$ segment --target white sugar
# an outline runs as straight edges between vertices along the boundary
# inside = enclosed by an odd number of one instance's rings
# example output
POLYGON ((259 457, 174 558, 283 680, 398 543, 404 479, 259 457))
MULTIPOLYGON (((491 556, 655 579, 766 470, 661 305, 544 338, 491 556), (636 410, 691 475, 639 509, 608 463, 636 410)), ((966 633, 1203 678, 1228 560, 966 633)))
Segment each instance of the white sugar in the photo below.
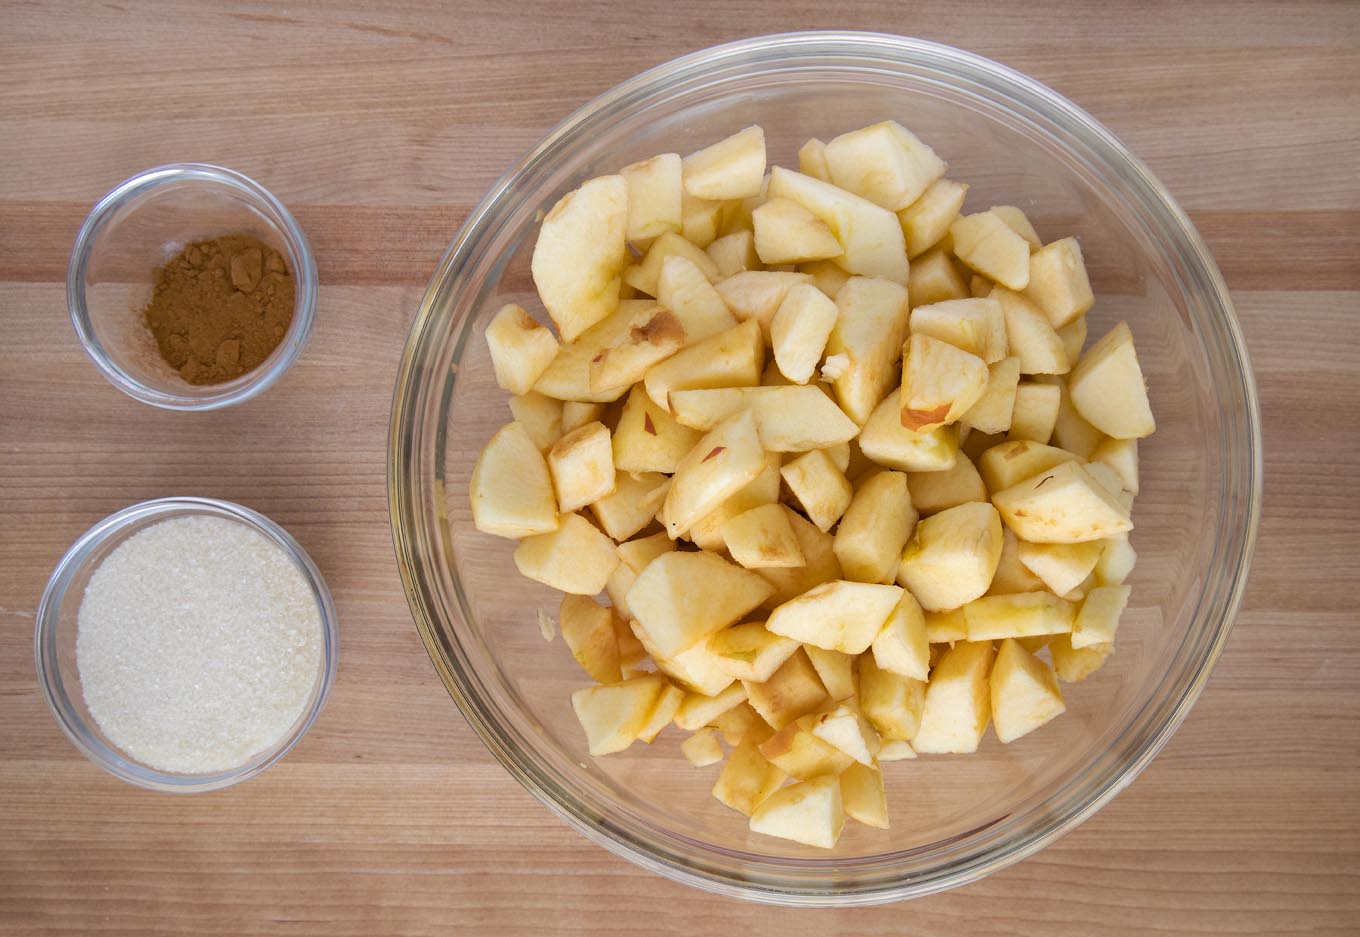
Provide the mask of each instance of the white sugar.
POLYGON ((300 718, 316 683, 321 664, 321 618, 315 599, 305 578, 282 547, 243 523, 216 517, 186 516, 164 520, 130 537, 106 557, 91 577, 78 613, 77 662, 87 708, 109 742, 133 758, 161 771, 197 774, 234 769, 280 741, 300 718))

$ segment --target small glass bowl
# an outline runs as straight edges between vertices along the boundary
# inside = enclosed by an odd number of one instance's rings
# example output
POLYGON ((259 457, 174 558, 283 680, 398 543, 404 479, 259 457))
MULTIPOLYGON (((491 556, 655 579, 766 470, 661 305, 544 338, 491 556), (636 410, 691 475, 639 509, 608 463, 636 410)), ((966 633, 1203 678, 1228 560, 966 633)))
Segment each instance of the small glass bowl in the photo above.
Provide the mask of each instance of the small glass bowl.
POLYGON ((211 410, 246 401, 274 383, 299 356, 312 329, 317 287, 316 267, 308 242, 292 215, 269 191, 242 174, 214 165, 187 163, 154 168, 122 182, 98 202, 78 232, 67 274, 68 311, 83 348, 107 379, 130 397, 163 408, 181 410, 211 410), (141 314, 151 296, 154 272, 191 242, 238 233, 249 233, 284 255, 296 287, 293 321, 275 350, 259 366, 233 380, 211 385, 191 385, 162 359, 141 314))
POLYGON ((69 548, 50 577, 38 608, 35 632, 36 669, 44 697, 59 725, 81 753, 115 777, 151 790, 185 793, 203 792, 225 788, 256 775, 283 757, 304 735, 322 710, 336 675, 339 651, 337 621, 331 595, 321 573, 301 546, 285 530, 261 514, 231 502, 195 497, 172 497, 137 503, 117 512, 92 527, 69 548), (128 756, 105 737, 86 706, 76 659, 77 616, 88 582, 105 558, 131 536, 162 521, 179 516, 217 517, 245 524, 285 550, 313 591, 321 623, 321 661, 315 684, 297 721, 275 745, 259 752, 247 762, 231 770, 202 774, 173 773, 152 768, 128 756))

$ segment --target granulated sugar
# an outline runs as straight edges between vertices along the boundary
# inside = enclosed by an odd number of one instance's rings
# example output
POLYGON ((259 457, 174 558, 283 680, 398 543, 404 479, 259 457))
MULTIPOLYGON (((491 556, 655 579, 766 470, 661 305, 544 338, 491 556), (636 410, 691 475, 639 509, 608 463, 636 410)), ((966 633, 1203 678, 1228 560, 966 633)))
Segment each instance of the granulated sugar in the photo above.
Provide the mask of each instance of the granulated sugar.
POLYGON ((245 524, 218 517, 186 516, 164 520, 130 537, 107 556, 90 579, 78 613, 77 660, 85 701, 97 725, 115 747, 155 769, 182 773, 210 773, 238 767, 281 740, 302 714, 321 667, 321 621, 315 598, 305 578, 282 548, 245 524))

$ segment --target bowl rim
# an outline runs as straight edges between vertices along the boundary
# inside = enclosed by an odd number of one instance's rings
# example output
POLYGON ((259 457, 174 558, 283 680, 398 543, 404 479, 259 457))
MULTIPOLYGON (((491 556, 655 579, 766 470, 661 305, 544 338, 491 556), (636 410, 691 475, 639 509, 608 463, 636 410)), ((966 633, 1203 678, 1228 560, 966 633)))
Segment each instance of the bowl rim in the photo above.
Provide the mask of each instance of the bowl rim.
POLYGON ((35 616, 34 641, 35 667, 40 690, 52 716, 70 741, 87 759, 118 779, 150 790, 177 793, 201 793, 226 788, 259 774, 282 758, 304 737, 325 706, 337 674, 339 650, 338 622, 331 593, 320 571, 303 547, 282 527, 259 512, 230 501, 194 496, 172 496, 135 503, 111 514, 87 529, 64 553, 47 581, 35 616), (296 727, 278 743, 241 766, 222 771, 191 775, 162 771, 146 765, 107 744, 87 730, 88 721, 77 712, 63 683, 57 657, 57 636, 61 610, 74 577, 87 568, 96 550, 132 529, 172 516, 198 516, 223 518, 243 523, 283 549, 304 577, 315 598, 321 621, 321 661, 314 690, 316 695, 296 727))
POLYGON ((1030 856, 1085 821, 1131 783, 1167 742, 1192 708, 1224 647, 1243 596, 1260 517, 1262 465, 1259 407, 1249 357, 1225 283, 1208 249, 1183 210, 1141 162, 1089 114, 1040 82, 987 58, 935 42, 890 34, 848 31, 816 31, 757 36, 690 53, 647 70, 592 99, 558 124, 493 186, 466 219, 439 264, 422 299, 405 348, 394 391, 389 437, 389 514, 399 571, 418 632, 445 687, 485 746, 527 790, 589 840, 642 867, 705 891, 767 903, 798 906, 839 906, 877 904, 930 894, 971 882, 1030 856), (1233 479, 1238 497, 1221 512, 1242 520, 1226 553, 1218 541, 1209 568, 1219 568, 1228 583, 1218 599, 1213 633, 1180 696, 1120 766, 1102 773, 1071 809, 1052 811, 1053 817, 1021 840, 982 850, 955 864, 909 880, 886 877, 835 892, 808 887, 805 879, 781 881, 721 874, 644 840, 542 781, 528 760, 506 744, 495 725, 496 713, 488 713, 444 657, 414 542, 421 492, 407 490, 406 484, 433 455, 406 450, 405 440, 415 437, 425 395, 417 391, 416 378, 426 376, 416 355, 436 323, 440 295, 488 227, 490 218, 516 185, 587 121, 685 73, 700 72, 756 55, 812 57, 875 56, 874 61, 907 63, 931 60, 989 78, 1030 106, 1072 123, 1087 136, 1083 142, 1120 171, 1124 181, 1161 214, 1163 222, 1190 255, 1197 288, 1217 316, 1227 348, 1226 359, 1240 382, 1225 392, 1240 396, 1245 464, 1223 461, 1219 472, 1226 490, 1233 479))
POLYGON ((68 314, 82 348, 107 381, 132 398, 164 409, 191 411, 213 410, 241 403, 261 393, 278 380, 300 356, 314 326, 318 281, 315 259, 306 236, 292 214, 269 190, 240 172, 214 164, 189 162, 160 165, 129 177, 110 190, 91 209, 76 236, 67 269, 66 284, 68 314), (185 182, 222 188, 249 202, 283 239, 291 255, 295 294, 293 318, 277 349, 259 366, 233 380, 192 392, 169 392, 144 383, 120 365, 99 340, 89 314, 85 280, 97 237, 118 211, 168 184, 185 182))

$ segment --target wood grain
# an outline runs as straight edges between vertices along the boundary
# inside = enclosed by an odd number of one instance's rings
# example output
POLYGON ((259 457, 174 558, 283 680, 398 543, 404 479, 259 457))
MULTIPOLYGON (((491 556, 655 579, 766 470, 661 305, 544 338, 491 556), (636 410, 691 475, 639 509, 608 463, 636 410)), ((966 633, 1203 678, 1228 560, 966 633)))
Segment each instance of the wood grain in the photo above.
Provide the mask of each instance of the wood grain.
POLYGON ((1342 2, 1208 2, 1000 4, 738 0, 721 4, 470 4, 252 3, 232 7, 165 0, 142 3, 0 3, 0 617, 0 932, 16 934, 695 934, 1351 934, 1360 933, 1360 650, 1351 587, 1360 550, 1360 500, 1353 485, 1360 449, 1360 6, 1342 2), (1266 510, 1248 596, 1227 651, 1190 719, 1149 770, 1092 821, 1036 857, 976 885, 902 906, 849 912, 790 912, 719 900, 656 878, 583 841, 519 788, 487 754, 455 711, 421 648, 400 591, 386 522, 384 444, 392 380, 422 286, 462 219, 498 175, 565 113, 638 70, 715 42, 787 28, 864 28, 923 35, 1003 60, 1071 96, 1122 137, 1183 202, 1215 252, 1233 292, 1257 371, 1265 429, 1266 510), (292 529, 326 571, 345 625, 340 681, 323 717, 291 757, 249 785, 209 796, 174 799, 134 790, 96 772, 62 738, 36 691, 31 650, 33 611, 50 568, 72 539, 98 518, 133 501, 180 491, 244 500, 292 529), (188 159, 223 162, 265 181, 299 216, 319 255, 323 316, 306 356, 268 396, 210 418, 153 411, 118 394, 82 358, 66 320, 62 282, 71 240, 91 202, 115 182, 151 164, 188 159))

